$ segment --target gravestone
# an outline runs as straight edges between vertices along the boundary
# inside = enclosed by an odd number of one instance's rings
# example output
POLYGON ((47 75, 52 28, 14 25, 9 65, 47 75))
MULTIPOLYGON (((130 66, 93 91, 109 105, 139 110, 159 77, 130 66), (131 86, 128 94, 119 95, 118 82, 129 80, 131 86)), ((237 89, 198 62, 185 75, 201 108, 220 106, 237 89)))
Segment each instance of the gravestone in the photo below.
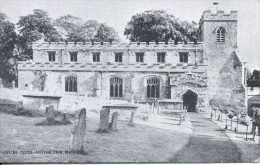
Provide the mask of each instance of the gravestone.
POLYGON ((69 121, 69 114, 68 113, 64 113, 62 117, 62 121, 65 123, 68 123, 69 121))
POLYGON ((74 151, 78 153, 82 153, 83 151, 83 146, 84 138, 86 130, 86 109, 84 108, 80 110, 76 114, 76 118, 73 127, 71 131, 70 146, 72 151, 74 151))
POLYGON ((108 108, 103 108, 100 112, 100 117, 99 130, 102 132, 108 132, 109 130, 109 117, 110 109, 108 108))
POLYGON ((51 106, 47 107, 46 108, 46 119, 48 124, 50 124, 55 120, 54 107, 52 104, 51 106))
POLYGON ((109 128, 110 130, 115 131, 117 130, 117 124, 118 116, 118 112, 114 112, 112 115, 112 119, 110 125, 109 123, 109 128))
POLYGON ((0 77, 0 88, 3 88, 2 79, 0 77))
POLYGON ((128 124, 130 126, 134 126, 134 121, 133 123, 135 112, 136 111, 131 111, 131 117, 128 124))

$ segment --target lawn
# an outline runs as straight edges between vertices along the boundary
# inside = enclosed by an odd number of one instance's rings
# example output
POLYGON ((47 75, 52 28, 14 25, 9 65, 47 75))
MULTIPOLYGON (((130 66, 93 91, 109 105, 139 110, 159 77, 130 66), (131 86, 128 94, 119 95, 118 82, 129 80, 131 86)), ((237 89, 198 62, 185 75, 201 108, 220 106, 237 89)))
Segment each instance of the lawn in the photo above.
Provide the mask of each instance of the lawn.
POLYGON ((70 132, 73 125, 47 126, 37 126, 34 124, 45 119, 41 117, 31 117, 17 116, 9 114, 0 113, 0 162, 54 162, 75 163, 98 162, 167 162, 188 142, 189 134, 179 133, 165 129, 160 129, 144 125, 137 124, 133 127, 127 126, 127 121, 121 120, 118 121, 118 131, 110 133, 102 134, 96 133, 99 123, 98 114, 90 114, 88 111, 87 118, 87 130, 84 143, 84 147, 85 155, 79 154, 65 154, 65 150, 69 150, 70 132), (22 151, 51 151, 51 154, 30 154, 22 151), (17 154, 8 154, 3 152, 6 151, 17 151, 17 154), (63 152, 60 154, 54 153, 55 149, 63 152))

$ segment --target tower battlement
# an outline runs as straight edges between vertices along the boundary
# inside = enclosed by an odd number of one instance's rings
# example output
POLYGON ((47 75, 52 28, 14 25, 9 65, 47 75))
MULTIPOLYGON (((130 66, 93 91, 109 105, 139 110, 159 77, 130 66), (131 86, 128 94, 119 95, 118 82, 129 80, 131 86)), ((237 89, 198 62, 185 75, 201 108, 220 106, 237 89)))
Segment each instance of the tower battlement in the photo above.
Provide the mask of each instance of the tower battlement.
POLYGON ((217 13, 213 13, 209 10, 205 11, 204 10, 202 17, 201 15, 200 24, 204 22, 202 21, 237 21, 238 18, 237 15, 238 12, 236 11, 232 11, 229 13, 227 14, 223 12, 225 11, 219 10, 218 9, 217 13))

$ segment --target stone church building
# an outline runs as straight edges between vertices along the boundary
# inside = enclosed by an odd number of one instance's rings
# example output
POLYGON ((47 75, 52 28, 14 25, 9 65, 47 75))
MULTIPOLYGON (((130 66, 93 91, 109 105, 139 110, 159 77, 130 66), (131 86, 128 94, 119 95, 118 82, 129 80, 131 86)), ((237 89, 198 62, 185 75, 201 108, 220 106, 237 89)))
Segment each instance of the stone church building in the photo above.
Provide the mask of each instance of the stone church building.
POLYGON ((175 44, 170 42, 166 43, 141 43, 131 42, 130 44, 122 43, 109 43, 105 42, 101 43, 61 42, 57 43, 37 42, 33 43, 33 61, 27 62, 20 62, 18 65, 18 87, 27 91, 23 94, 24 104, 42 108, 49 105, 54 104, 57 109, 67 111, 81 105, 92 106, 100 105, 108 100, 125 102, 148 103, 166 99, 174 100, 183 100, 183 104, 188 107, 188 111, 204 111, 208 108, 210 99, 221 97, 240 106, 245 106, 245 91, 243 83, 243 66, 236 53, 237 45, 237 11, 231 11, 228 15, 221 11, 213 14, 209 11, 204 11, 200 21, 200 41, 196 43, 181 43, 175 44))

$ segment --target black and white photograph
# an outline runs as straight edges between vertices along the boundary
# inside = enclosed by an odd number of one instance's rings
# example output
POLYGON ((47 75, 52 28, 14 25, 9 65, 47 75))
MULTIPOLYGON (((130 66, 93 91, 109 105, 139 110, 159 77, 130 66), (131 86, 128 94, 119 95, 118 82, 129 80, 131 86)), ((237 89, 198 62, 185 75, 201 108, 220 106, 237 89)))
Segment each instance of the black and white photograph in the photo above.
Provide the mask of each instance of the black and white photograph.
POLYGON ((0 0, 0 163, 203 163, 260 163, 260 0, 0 0))

